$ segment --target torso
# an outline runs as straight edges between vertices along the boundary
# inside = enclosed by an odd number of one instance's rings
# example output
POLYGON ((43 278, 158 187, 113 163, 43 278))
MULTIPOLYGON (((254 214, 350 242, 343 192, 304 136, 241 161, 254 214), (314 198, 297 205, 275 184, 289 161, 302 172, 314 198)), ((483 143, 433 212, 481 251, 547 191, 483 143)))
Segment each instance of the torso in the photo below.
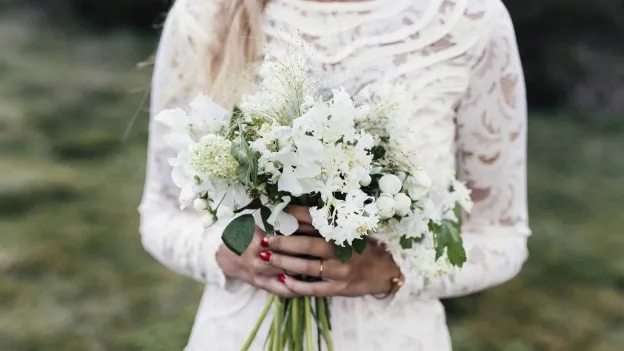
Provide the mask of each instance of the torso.
MULTIPOLYGON (((325 77, 324 85, 329 88, 345 87, 350 93, 355 93, 367 84, 383 81, 399 82, 408 85, 419 107, 413 122, 421 125, 426 132, 414 136, 413 145, 429 157, 424 161, 435 173, 435 180, 442 185, 455 171, 455 109, 466 93, 472 66, 476 62, 489 28, 486 7, 497 6, 500 0, 375 0, 355 2, 322 2, 295 0, 271 0, 265 11, 266 46, 268 50, 300 38, 312 46, 314 54, 310 57, 317 70, 325 77)), ((356 298, 337 298, 332 300, 333 337, 337 350, 387 351, 451 351, 443 308, 438 300, 415 300, 408 305, 392 305, 387 301, 379 301, 371 297, 356 298)), ((227 292, 214 287, 207 286, 187 350, 193 351, 206 350, 233 351, 239 349, 264 305, 266 294, 245 285, 234 283, 227 292)), ((260 350, 268 329, 260 330, 256 350, 260 350)))

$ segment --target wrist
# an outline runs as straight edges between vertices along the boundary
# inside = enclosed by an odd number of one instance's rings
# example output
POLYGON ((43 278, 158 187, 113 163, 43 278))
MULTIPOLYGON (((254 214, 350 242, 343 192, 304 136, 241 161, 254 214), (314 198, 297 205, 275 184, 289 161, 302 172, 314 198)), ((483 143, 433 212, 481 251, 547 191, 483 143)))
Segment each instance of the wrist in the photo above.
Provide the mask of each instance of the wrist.
POLYGON ((383 272, 379 272, 375 291, 371 294, 377 297, 384 298, 394 294, 403 286, 405 278, 399 266, 395 261, 390 253, 384 252, 386 259, 386 264, 382 265, 383 269, 383 272))
POLYGON ((217 264, 222 271, 227 277, 234 278, 239 278, 241 270, 238 261, 241 258, 235 254, 228 249, 224 244, 221 244, 217 252, 215 257, 217 264))

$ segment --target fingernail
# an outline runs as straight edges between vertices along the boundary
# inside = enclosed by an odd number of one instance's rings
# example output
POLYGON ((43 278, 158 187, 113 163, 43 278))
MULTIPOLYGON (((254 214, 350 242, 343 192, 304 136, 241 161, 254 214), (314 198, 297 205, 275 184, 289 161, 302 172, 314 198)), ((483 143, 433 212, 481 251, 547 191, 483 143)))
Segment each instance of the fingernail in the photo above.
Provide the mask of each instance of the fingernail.
POLYGON ((264 251, 266 252, 261 252, 259 256, 260 256, 261 259, 267 262, 271 261, 270 260, 271 254, 272 253, 264 251))
POLYGON ((285 275, 281 274, 278 277, 278 278, 281 283, 285 283, 286 278, 285 275))
POLYGON ((269 240, 268 236, 266 236, 261 239, 261 243, 260 243, 262 247, 267 248, 269 247, 269 240))

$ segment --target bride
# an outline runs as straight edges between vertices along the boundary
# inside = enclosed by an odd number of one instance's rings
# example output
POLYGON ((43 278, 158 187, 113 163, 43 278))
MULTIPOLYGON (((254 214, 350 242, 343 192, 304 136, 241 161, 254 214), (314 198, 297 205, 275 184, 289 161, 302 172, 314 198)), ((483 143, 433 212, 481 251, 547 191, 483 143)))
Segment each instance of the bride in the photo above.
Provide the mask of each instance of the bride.
MULTIPOLYGON (((523 75, 511 20, 501 0, 364 0, 360 1, 282 0, 178 0, 168 14, 156 60, 152 96, 151 116, 164 109, 183 106, 201 91, 226 104, 225 91, 244 90, 244 68, 260 61, 263 52, 289 43, 297 36, 313 48, 312 63, 325 76, 324 87, 345 87, 352 95, 369 83, 388 81, 406 83, 420 109, 412 118, 428 121, 428 137, 413 141, 413 147, 428 153, 433 161, 428 167, 440 184, 457 170, 459 177, 470 186, 475 209, 463 219, 462 232, 469 262, 456 274, 428 280, 422 278, 406 263, 394 259, 382 248, 371 244, 365 253, 344 265, 334 257, 332 248, 321 239, 305 236, 266 238, 259 228, 254 241, 240 258, 222 245, 220 235, 228 220, 222 218, 209 229, 203 229, 200 214, 180 210, 177 201, 178 188, 173 185, 168 158, 174 157, 163 141, 164 126, 151 122, 147 176, 143 200, 140 207, 142 244, 156 259, 172 269, 204 283, 206 287, 186 350, 239 351, 270 293, 286 296, 331 296, 332 333, 336 350, 441 351, 452 350, 441 299, 469 294, 504 282, 517 275, 527 257, 526 241, 529 234, 526 199, 526 105, 523 75), (287 274, 300 273, 322 277, 321 283, 300 282, 287 274)), ((312 231, 308 210, 291 206, 290 212, 298 218, 301 231, 312 231)), ((251 349, 260 350, 269 329, 266 325, 251 349)))

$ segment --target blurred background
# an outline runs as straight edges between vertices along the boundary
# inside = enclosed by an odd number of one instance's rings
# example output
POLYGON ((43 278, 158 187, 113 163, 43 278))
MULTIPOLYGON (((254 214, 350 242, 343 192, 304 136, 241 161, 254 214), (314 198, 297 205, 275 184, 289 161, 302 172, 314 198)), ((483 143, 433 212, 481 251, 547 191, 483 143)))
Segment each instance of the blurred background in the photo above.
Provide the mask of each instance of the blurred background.
MULTIPOLYGON (((144 173, 150 61, 169 0, 0 0, 0 351, 73 350, 181 350, 187 339, 201 291, 200 284, 170 272, 146 254, 139 243, 137 211, 144 173)), ((519 277, 504 285, 469 297, 446 301, 456 351, 504 350, 509 351, 550 350, 609 351, 624 350, 624 130, 624 7, 621 0, 505 0, 515 22, 527 79, 531 109, 529 135, 529 190, 532 236, 530 243, 531 257, 519 277)))

